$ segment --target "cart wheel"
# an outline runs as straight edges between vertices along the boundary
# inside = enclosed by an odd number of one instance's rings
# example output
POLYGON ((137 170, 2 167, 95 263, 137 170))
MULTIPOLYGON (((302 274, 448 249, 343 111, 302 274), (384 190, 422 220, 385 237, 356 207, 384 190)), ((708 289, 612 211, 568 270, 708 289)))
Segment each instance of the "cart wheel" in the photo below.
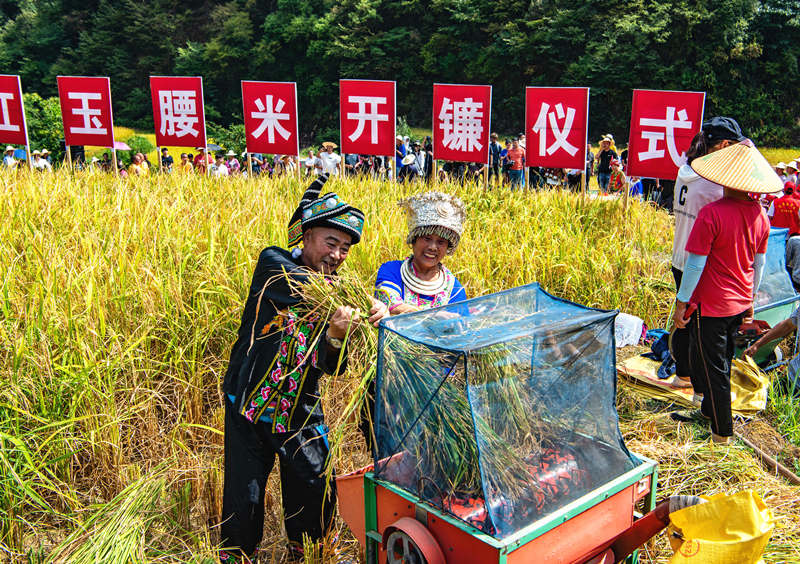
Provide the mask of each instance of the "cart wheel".
POLYGON ((406 533, 400 530, 396 530, 390 534, 387 540, 387 564, 428 564, 420 549, 406 533))
POLYGON ((421 522, 409 517, 403 517, 384 530, 382 545, 386 552, 386 564, 445 564, 445 557, 440 547, 431 533, 421 522))

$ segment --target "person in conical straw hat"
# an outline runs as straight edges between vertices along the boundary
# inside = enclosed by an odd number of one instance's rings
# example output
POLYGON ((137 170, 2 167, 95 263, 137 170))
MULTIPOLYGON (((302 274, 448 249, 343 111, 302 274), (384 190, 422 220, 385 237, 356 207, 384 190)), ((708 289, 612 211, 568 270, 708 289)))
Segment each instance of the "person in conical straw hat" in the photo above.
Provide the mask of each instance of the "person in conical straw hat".
POLYGON ((673 417, 679 420, 704 417, 710 421, 712 441, 728 444, 733 434, 731 407, 730 372, 734 351, 734 339, 739 326, 753 317, 753 300, 759 285, 764 266, 769 232, 769 221, 764 210, 752 195, 780 192, 783 186, 774 170, 749 139, 740 142, 697 158, 692 163, 693 170, 702 177, 723 187, 723 197, 701 208, 690 233, 685 249, 688 255, 676 301, 673 322, 677 328, 689 327, 690 378, 696 394, 703 397, 699 414, 676 413, 673 417), (688 317, 691 304, 697 308, 688 317))
MULTIPOLYGON (((334 193, 319 194, 329 175, 324 174, 313 180, 288 223, 288 249, 272 245, 260 251, 222 388, 225 406, 224 427, 224 476, 220 560, 223 564, 252 561, 263 534, 265 487, 276 457, 280 460, 284 522, 292 556, 302 561, 304 536, 317 543, 329 533, 334 520, 335 484, 328 488, 324 474, 330 456, 318 385, 324 373, 339 373, 346 368, 347 348, 344 342, 350 324, 360 317, 357 310, 343 305, 336 309, 328 321, 303 319, 298 311, 303 297, 292 290, 289 280, 305 285, 313 273, 332 277, 344 262, 352 245, 360 243, 365 214, 334 193)), ((374 299, 367 320, 374 325, 390 314, 384 304, 374 299)))
POLYGON ((411 254, 404 259, 385 262, 379 269, 375 285, 375 296, 386 304, 391 314, 400 314, 439 306, 466 299, 466 294, 460 282, 443 264, 444 258, 455 251, 461 236, 466 215, 464 203, 457 197, 437 191, 432 191, 410 197, 397 202, 407 213, 409 231, 405 242, 411 246, 411 254))

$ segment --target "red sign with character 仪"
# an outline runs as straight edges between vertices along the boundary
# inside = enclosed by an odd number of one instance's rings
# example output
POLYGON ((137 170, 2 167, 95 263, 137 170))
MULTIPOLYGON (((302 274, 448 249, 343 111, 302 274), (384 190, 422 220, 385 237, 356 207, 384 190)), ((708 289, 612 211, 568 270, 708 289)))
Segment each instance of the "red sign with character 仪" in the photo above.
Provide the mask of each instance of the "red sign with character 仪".
POLYGON ((18 75, 0 75, 0 143, 7 144, 28 145, 27 132, 20 79, 18 75))
POLYGON ((525 101, 526 165, 553 168, 583 169, 586 155, 589 88, 575 87, 527 87, 525 101))
POLYGON ((113 118, 109 77, 84 77, 58 76, 57 81, 66 146, 84 145, 114 148, 113 118))
POLYGON ((491 86, 475 85, 433 84, 433 151, 434 159, 464 162, 471 162, 488 164, 491 117, 491 86))
POLYGON ((242 92, 247 151, 251 152, 299 156, 298 118, 296 83, 285 82, 242 81, 242 92))
POLYGON ((150 76, 150 84, 155 128, 156 142, 157 146, 197 147, 206 147, 206 135, 203 100, 202 77, 174 77, 150 76))
POLYGON ((628 150, 627 175, 672 180, 676 179, 678 168, 686 162, 685 152, 689 148, 692 138, 700 131, 703 117, 705 92, 697 92, 634 90, 628 150))
POLYGON ((391 81, 354 80, 344 79, 340 81, 340 115, 341 149, 342 153, 354 153, 367 155, 390 156, 395 155, 396 89, 396 83, 391 81))

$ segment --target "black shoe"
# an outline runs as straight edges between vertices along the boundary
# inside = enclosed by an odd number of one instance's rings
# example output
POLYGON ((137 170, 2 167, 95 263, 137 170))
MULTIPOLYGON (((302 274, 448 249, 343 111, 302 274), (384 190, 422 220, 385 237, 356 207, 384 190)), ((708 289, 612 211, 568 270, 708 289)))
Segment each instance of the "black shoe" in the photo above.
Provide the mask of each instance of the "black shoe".
POLYGON ((694 409, 690 410, 680 410, 672 412, 670 416, 673 420, 681 422, 700 423, 711 419, 700 411, 700 409, 694 409))

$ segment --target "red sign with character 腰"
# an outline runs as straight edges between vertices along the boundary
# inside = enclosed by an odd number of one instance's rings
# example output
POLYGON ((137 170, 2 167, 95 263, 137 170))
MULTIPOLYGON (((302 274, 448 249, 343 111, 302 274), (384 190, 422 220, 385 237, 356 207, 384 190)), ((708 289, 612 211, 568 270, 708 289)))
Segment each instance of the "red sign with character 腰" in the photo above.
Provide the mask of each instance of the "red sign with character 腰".
POLYGON ((150 83, 157 146, 194 147, 206 147, 206 135, 203 100, 202 77, 178 77, 150 76, 150 83))
POLYGON ((391 156, 395 155, 396 89, 396 83, 392 81, 359 80, 343 79, 340 83, 340 115, 341 149, 342 153, 352 153, 368 155, 391 156))
POLYGON ((526 87, 525 103, 526 165, 553 168, 583 169, 586 155, 589 89, 580 87, 526 87))
POLYGON ((679 167, 686 162, 685 152, 689 148, 692 138, 700 131, 703 117, 705 92, 697 92, 634 90, 633 97, 628 154, 627 175, 672 180, 676 178, 679 167))
POLYGON ((108 77, 86 77, 58 76, 57 81, 66 146, 78 146, 83 145, 113 148, 114 144, 113 119, 110 88, 110 81, 108 77))
POLYGON ((491 86, 476 85, 434 84, 433 91, 433 159, 488 164, 489 152, 489 141, 491 121, 491 86))

